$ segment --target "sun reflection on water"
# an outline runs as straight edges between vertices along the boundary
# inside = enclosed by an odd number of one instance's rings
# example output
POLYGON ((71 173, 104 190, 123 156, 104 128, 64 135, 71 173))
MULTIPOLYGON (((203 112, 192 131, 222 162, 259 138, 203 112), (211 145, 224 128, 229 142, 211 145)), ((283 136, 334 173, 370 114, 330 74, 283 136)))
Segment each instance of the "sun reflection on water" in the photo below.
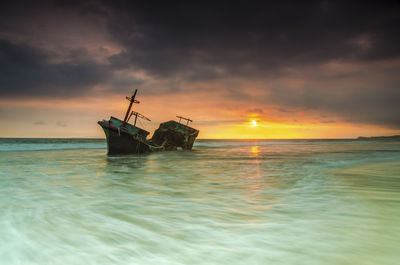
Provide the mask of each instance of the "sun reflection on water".
POLYGON ((259 146, 257 145, 253 146, 250 147, 250 152, 252 156, 258 156, 260 151, 259 148, 259 146))

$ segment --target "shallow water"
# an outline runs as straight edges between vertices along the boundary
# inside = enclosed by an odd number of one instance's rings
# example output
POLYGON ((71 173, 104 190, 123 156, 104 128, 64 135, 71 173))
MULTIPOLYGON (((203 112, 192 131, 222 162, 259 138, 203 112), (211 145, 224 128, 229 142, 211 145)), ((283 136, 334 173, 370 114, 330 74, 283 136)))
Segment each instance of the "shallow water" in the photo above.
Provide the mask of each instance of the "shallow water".
POLYGON ((400 257, 400 142, 384 142, 337 140, 247 141, 198 141, 192 151, 180 151, 139 155, 107 157, 104 140, 0 139, 0 264, 342 264, 398 264, 400 257))

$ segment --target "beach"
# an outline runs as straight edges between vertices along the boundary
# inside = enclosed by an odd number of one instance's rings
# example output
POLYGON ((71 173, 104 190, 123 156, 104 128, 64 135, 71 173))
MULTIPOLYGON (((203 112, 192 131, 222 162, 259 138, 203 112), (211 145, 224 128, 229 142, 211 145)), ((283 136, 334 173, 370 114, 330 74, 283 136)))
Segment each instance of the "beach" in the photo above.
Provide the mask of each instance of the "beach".
POLYGON ((400 259, 400 227, 400 141, 313 140, 197 140, 192 151, 174 151, 142 155, 106 156, 106 142, 102 139, 0 139, 0 264, 320 264, 396 265, 400 259))

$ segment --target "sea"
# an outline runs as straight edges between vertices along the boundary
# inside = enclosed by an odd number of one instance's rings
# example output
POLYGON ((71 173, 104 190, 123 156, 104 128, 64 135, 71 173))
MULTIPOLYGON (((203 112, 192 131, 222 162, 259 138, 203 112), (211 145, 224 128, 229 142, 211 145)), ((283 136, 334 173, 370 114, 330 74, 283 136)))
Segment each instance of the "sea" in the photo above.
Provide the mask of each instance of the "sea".
POLYGON ((237 264, 356 265, 400 265, 400 141, 356 140, 197 140, 192 151, 174 151, 139 155, 107 156, 105 139, 4 139, 0 140, 0 264, 80 265, 101 264, 237 264))

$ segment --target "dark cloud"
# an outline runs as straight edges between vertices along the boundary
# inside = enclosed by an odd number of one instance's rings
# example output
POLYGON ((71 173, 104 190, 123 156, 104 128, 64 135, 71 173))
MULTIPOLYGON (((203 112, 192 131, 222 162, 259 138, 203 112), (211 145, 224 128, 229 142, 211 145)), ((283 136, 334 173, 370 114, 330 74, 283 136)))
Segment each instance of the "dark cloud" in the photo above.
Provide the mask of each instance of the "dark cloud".
POLYGON ((273 2, 223 1, 213 2, 203 1, 189 2, 183 1, 156 3, 129 1, 113 1, 109 8, 116 14, 109 22, 110 32, 114 38, 124 45, 125 49, 121 54, 111 58, 113 64, 121 66, 131 65, 147 71, 152 75, 160 77, 181 76, 188 80, 207 79, 235 75, 247 76, 279 74, 279 69, 334 60, 346 60, 357 61, 380 60, 399 56, 400 37, 398 33, 400 6, 397 2, 389 2, 365 1, 361 2, 335 1, 285 1, 273 2))
POLYGON ((200 81, 235 75, 250 77, 282 74, 279 70, 286 67, 297 67, 305 64, 326 62, 332 60, 346 60, 357 61, 380 60, 399 56, 400 35, 398 33, 400 6, 399 2, 393 1, 380 2, 376 1, 306 1, 253 2, 243 1, 160 1, 92 1, 83 3, 78 1, 45 1, 40 4, 12 5, 13 15, 6 15, 5 24, 12 28, 13 22, 22 19, 14 14, 27 14, 30 8, 36 14, 42 10, 42 16, 55 20, 49 13, 61 10, 69 10, 72 25, 78 15, 85 17, 89 20, 104 20, 107 29, 98 28, 123 47, 120 53, 110 56, 108 60, 113 70, 129 68, 148 72, 152 76, 162 78, 180 77, 188 81, 200 81))
POLYGON ((69 96, 77 94, 82 94, 94 86, 105 81, 110 74, 107 68, 103 66, 90 61, 84 62, 77 64, 68 62, 54 63, 47 62, 47 55, 43 52, 22 44, 13 44, 5 40, 0 40, 0 95, 5 96, 10 96, 14 95, 21 96, 69 96))

